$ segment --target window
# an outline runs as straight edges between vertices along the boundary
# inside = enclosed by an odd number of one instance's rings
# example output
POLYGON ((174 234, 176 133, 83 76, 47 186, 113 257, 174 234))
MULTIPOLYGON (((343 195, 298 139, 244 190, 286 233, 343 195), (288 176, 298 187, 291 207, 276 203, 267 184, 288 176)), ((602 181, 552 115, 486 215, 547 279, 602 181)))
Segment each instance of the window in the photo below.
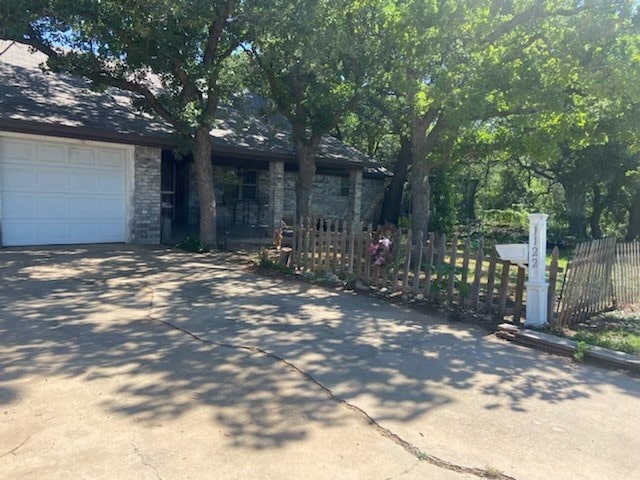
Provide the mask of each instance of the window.
POLYGON ((341 177, 341 184, 340 195, 343 196, 349 196, 350 186, 350 178, 348 177, 341 177))
POLYGON ((257 171, 253 170, 241 170, 240 175, 240 194, 239 198, 244 199, 250 199, 254 200, 257 199, 257 171))

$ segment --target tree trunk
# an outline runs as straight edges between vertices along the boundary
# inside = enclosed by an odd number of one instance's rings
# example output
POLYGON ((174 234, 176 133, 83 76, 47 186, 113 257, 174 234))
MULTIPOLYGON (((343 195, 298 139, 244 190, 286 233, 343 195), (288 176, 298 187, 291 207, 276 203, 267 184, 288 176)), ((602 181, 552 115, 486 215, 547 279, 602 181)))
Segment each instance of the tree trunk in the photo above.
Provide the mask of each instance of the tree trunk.
POLYGON ((627 232, 625 240, 629 242, 640 238, 640 191, 633 198, 629 210, 629 218, 627 232))
POLYGON ((397 225, 401 211, 402 199, 409 168, 412 159, 411 142, 409 138, 401 135, 400 142, 400 149, 397 160, 393 167, 393 176, 389 185, 385 192, 382 208, 380 220, 382 224, 389 223, 397 225))
POLYGON ((604 204, 599 186, 594 184, 593 189, 593 205, 592 212, 590 216, 589 221, 591 232, 592 238, 597 240, 602 238, 602 231, 600 227, 600 222, 602 214, 604 210, 604 204))
POLYGON ((196 178, 198 193, 200 216, 200 242, 215 248, 217 247, 216 228, 217 224, 216 211, 216 204, 213 180, 213 172, 211 159, 212 149, 209 133, 209 128, 202 127, 197 130, 194 141, 193 153, 196 172, 196 178))
POLYGON ((563 186, 568 219, 568 235, 579 241, 586 238, 587 217, 585 212, 586 208, 586 190, 584 185, 577 183, 578 177, 575 173, 570 173, 559 177, 559 181, 563 186))
POLYGON ((424 158, 420 161, 414 160, 412 167, 410 180, 411 182, 411 194, 412 208, 411 225, 414 243, 417 243, 421 231, 426 236, 428 231, 431 193, 431 188, 429 176, 431 167, 424 158))
POLYGON ((316 169, 315 160, 317 145, 313 140, 309 146, 300 141, 296 141, 296 155, 299 169, 295 187, 296 197, 296 221, 301 217, 306 218, 310 217, 312 213, 312 207, 311 209, 313 187, 316 169))
POLYGON ((411 228, 412 226, 413 244, 418 243, 421 231, 426 238, 428 232, 431 194, 431 187, 429 177, 434 162, 430 161, 429 155, 434 153, 434 149, 438 143, 445 128, 445 121, 442 115, 436 120, 439 114, 438 110, 430 109, 426 114, 419 116, 413 115, 411 120, 412 158, 410 181, 412 205, 411 228), (433 125, 431 131, 427 130, 433 125))
POLYGON ((462 206, 464 218, 467 221, 475 221, 476 219, 475 211, 476 199, 477 190, 479 185, 479 179, 474 179, 468 178, 464 180, 463 186, 464 184, 462 195, 463 197, 462 206))

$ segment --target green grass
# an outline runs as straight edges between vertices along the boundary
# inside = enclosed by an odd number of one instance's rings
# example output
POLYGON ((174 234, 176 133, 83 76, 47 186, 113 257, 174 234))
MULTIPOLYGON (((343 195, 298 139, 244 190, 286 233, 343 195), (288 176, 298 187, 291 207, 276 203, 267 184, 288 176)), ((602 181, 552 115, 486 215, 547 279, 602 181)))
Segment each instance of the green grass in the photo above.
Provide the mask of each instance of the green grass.
MULTIPOLYGON (((566 272, 567 266, 574 250, 570 248, 563 248, 559 249, 558 266, 566 272)), ((550 266, 551 260, 552 249, 547 249, 546 262, 550 266)))
POLYGON ((640 355, 640 313, 608 312, 594 318, 589 322, 594 328, 580 328, 571 335, 572 339, 593 345, 637 355, 640 355))
POLYGON ((573 337, 574 340, 582 341, 589 344, 632 354, 640 355, 640 335, 622 330, 613 330, 609 331, 598 332, 578 331, 573 337))

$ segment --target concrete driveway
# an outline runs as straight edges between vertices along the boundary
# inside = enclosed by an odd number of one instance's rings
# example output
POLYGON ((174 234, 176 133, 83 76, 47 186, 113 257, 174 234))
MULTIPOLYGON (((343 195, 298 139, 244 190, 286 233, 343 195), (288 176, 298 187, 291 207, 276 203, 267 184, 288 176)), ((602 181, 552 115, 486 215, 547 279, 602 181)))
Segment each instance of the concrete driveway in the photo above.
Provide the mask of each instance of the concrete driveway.
POLYGON ((232 255, 219 254, 207 256, 127 246, 0 250, 0 479, 137 478, 148 479, 468 479, 499 472, 517 479, 640 479, 640 381, 620 373, 572 363, 565 359, 501 342, 477 328, 424 315, 367 298, 253 274, 232 255))

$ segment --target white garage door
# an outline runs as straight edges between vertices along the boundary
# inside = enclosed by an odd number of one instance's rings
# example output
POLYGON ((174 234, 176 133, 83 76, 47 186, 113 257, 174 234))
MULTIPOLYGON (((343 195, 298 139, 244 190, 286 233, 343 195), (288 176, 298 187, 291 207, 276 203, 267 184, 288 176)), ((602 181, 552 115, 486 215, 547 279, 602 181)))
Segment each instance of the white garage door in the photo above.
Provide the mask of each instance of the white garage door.
POLYGON ((80 145, 25 140, 2 137, 0 141, 0 165, 2 224, 2 242, 5 246, 121 242, 126 241, 126 150, 91 147, 80 145))

